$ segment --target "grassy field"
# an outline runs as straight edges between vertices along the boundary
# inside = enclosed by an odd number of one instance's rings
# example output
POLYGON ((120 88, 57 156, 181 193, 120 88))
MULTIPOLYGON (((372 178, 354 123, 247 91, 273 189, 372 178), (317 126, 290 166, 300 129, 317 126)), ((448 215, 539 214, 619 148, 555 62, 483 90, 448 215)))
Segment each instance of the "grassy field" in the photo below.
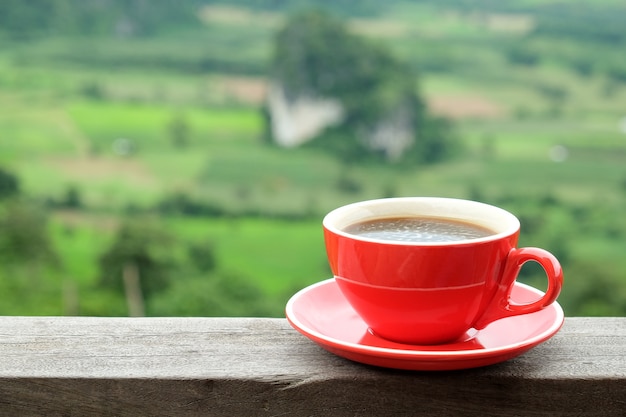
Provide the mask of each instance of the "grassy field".
MULTIPOLYGON (((121 220, 136 212, 158 217, 159 225, 185 242, 210 241, 215 249, 218 273, 237 277, 257 288, 264 303, 247 312, 244 306, 220 305, 218 311, 202 305, 216 300, 195 297, 196 310, 181 306, 186 300, 215 290, 207 276, 179 277, 173 287, 150 302, 154 314, 259 314, 280 316, 287 298, 301 287, 328 277, 320 225, 323 214, 333 208, 352 201, 390 196, 432 195, 479 199, 504 206, 522 217, 522 243, 566 252, 566 285, 561 299, 567 314, 626 314, 625 222, 622 217, 626 201, 626 134, 618 129, 626 107, 626 84, 609 80, 603 73, 578 74, 556 53, 532 66, 518 65, 507 59, 506 48, 524 40, 534 21, 528 15, 491 15, 480 18, 469 13, 407 3, 379 16, 351 20, 353 31, 388 45, 396 54, 421 68, 419 86, 432 112, 451 118, 464 151, 456 158, 436 165, 405 168, 378 166, 345 166, 331 156, 316 149, 280 149, 263 143, 262 106, 272 37, 285 16, 269 12, 260 18, 248 9, 222 8, 206 14, 207 30, 200 32, 180 32, 141 40, 53 39, 5 45, 0 51, 0 165, 17 174, 26 198, 47 205, 52 240, 61 260, 61 269, 46 274, 37 291, 22 302, 3 305, 1 314, 127 314, 123 299, 98 287, 99 258, 112 242, 121 220), (181 195, 225 211, 229 216, 209 217, 154 213, 163 200, 181 195), (48 203, 63 201, 70 189, 78 190, 81 204, 77 210, 48 203), (599 292, 586 304, 580 300, 595 280, 610 288, 599 292), (184 143, 175 143, 174 124, 184 124, 184 143), (536 202, 553 199, 558 204, 549 207, 536 202), (219 69, 240 67, 239 74, 219 69)), ((537 49, 576 53, 576 42, 541 38, 529 41, 537 49)), ((527 278, 540 287, 540 278, 527 278)))

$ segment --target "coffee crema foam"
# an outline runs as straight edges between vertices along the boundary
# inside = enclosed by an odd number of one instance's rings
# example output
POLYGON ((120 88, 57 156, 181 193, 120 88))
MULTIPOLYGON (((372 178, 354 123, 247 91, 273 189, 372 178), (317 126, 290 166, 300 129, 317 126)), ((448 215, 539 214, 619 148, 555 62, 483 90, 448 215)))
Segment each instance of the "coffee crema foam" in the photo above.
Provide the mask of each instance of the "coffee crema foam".
POLYGON ((447 242, 476 239, 492 235, 497 232, 480 225, 459 220, 416 216, 417 217, 395 217, 381 218, 355 223, 344 228, 345 232, 355 235, 379 240, 422 243, 447 242))

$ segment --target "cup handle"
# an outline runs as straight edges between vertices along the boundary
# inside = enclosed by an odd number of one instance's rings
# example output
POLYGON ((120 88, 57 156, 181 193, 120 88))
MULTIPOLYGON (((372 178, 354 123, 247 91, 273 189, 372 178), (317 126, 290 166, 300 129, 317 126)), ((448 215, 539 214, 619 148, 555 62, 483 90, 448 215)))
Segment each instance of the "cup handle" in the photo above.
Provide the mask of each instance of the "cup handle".
POLYGON ((507 258, 502 278, 494 297, 494 301, 488 309, 478 320, 473 327, 478 330, 482 329, 492 322, 501 318, 531 313, 539 311, 553 303, 560 293, 563 281, 563 272, 560 264, 554 255, 543 249, 531 247, 512 249, 507 258), (512 302, 510 296, 515 282, 521 268, 527 261, 534 261, 541 265, 545 272, 548 280, 548 286, 544 295, 539 299, 533 302, 525 304, 519 304, 512 302))

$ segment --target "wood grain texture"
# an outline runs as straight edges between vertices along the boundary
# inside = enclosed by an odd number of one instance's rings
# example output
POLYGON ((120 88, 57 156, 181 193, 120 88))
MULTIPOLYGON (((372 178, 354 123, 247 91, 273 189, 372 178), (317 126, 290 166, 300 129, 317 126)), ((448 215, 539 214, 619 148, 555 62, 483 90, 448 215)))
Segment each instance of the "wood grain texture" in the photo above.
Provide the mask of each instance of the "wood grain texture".
POLYGON ((567 318, 563 329, 553 338, 516 359, 486 368, 449 372, 413 372, 382 369, 354 363, 328 353, 292 329, 284 319, 240 318, 90 318, 68 317, 0 317, 0 416, 271 416, 288 415, 319 416, 448 415, 513 416, 566 416, 577 415, 626 416, 626 318, 567 318))

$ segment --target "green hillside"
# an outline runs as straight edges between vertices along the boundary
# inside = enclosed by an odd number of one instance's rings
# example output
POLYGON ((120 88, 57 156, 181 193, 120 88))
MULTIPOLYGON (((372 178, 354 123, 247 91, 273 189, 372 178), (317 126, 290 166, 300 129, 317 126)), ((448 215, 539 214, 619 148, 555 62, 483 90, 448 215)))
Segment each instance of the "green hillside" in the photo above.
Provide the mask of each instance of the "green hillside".
MULTIPOLYGON (((166 2, 155 2, 151 13, 125 9, 127 2, 111 1, 109 13, 96 19, 86 0, 80 10, 64 13, 60 2, 48 1, 56 20, 50 22, 23 2, 4 2, 0 8, 23 23, 0 26, 0 170, 19 181, 18 191, 0 186, 0 314, 56 314, 127 315, 124 291, 108 284, 101 259, 112 250, 123 224, 141 225, 135 248, 147 247, 145 257, 161 268, 165 286, 146 296, 146 315, 282 315, 286 299, 301 287, 328 277, 320 221, 328 210, 343 204, 369 198, 430 195, 471 198, 499 205, 518 215, 522 222, 521 245, 545 247, 562 260, 566 282, 559 300, 568 315, 626 315, 626 117, 626 64, 617 52, 626 46, 626 30, 616 18, 626 10, 618 1, 560 3, 555 1, 466 2, 459 0, 412 2, 318 2, 240 2, 202 4, 191 0, 170 20, 166 2), (267 143, 263 106, 275 36, 291 12, 316 5, 343 19, 350 32, 380 46, 416 71, 416 90, 425 100, 429 114, 450 120, 460 151, 452 158, 433 164, 345 163, 315 145, 286 150, 267 143), (75 23, 87 17, 95 20, 89 29, 75 23)), ((542 275, 531 265, 524 268, 522 280, 542 288, 542 275)))

